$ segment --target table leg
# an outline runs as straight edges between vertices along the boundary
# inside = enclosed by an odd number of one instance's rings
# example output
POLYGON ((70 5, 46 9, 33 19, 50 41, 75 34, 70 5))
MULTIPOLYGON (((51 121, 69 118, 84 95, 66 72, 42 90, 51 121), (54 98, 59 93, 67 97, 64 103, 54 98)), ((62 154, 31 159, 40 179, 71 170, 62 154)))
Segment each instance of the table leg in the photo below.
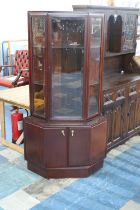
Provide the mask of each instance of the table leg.
POLYGON ((12 143, 6 140, 6 135, 5 120, 5 103, 2 101, 0 101, 0 118, 1 132, 1 136, 0 141, 1 139, 1 144, 6 146, 22 154, 24 154, 24 149, 22 148, 18 145, 12 143))
POLYGON ((0 101, 0 117, 1 131, 1 135, 2 139, 6 139, 6 135, 5 122, 5 105, 3 101, 0 101))

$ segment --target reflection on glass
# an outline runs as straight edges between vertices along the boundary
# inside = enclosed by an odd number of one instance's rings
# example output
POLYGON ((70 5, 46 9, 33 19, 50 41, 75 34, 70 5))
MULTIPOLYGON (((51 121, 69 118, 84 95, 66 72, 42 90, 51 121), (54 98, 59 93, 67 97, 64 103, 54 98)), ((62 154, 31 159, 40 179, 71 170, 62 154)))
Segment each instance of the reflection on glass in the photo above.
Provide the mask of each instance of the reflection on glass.
MULTIPOLYGON (((90 42, 91 48, 100 48, 101 42, 101 18, 95 17, 93 18, 91 18, 91 29, 90 38, 90 42)), ((100 51, 98 51, 98 56, 100 56, 100 51)))
POLYGON ((56 18, 52 18, 52 41, 51 45, 53 62, 52 67, 52 117, 77 117, 82 118, 82 108, 83 86, 83 72, 84 62, 83 64, 84 58, 84 36, 85 24, 84 19, 56 18))
POLYGON ((41 85, 42 86, 36 85, 34 85, 34 112, 39 115, 44 115, 44 106, 45 102, 44 93, 43 86, 41 85))
POLYGON ((93 116, 94 114, 98 113, 98 104, 99 90, 99 86, 97 83, 96 85, 90 86, 89 91, 89 116, 93 116))
POLYGON ((94 115, 94 114, 98 113, 98 109, 99 91, 99 81, 100 63, 100 58, 101 40, 101 18, 97 17, 92 17, 91 20, 90 25, 91 23, 90 42, 90 57, 89 76, 89 100, 88 115, 89 117, 94 115))
POLYGON ((39 16, 40 17, 34 16, 36 17, 32 17, 32 25, 33 41, 33 45, 39 46, 41 46, 39 47, 44 46, 45 40, 45 17, 41 16, 43 17, 39 16))
POLYGON ((34 94, 33 92, 34 100, 34 113, 41 116, 44 116, 45 112, 44 105, 44 72, 45 64, 44 66, 45 60, 45 37, 45 17, 41 16, 37 17, 37 16, 33 17, 32 18, 32 29, 33 43, 32 56, 33 72, 32 79, 33 77, 34 87, 34 94))

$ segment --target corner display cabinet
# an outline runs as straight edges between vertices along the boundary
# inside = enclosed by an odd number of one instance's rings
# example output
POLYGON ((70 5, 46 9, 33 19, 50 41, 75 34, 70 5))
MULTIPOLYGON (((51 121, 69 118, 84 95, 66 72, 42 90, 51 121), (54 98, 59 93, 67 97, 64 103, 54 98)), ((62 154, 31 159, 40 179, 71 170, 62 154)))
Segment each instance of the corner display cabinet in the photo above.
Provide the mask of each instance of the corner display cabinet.
POLYGON ((62 12, 28 12, 29 36, 30 82, 30 98, 31 116, 24 119, 25 143, 25 158, 27 161, 29 169, 47 178, 74 177, 83 177, 89 175, 101 167, 106 153, 106 138, 107 124, 105 118, 101 116, 102 82, 103 55, 104 51, 103 36, 104 18, 103 14, 82 13, 62 12))

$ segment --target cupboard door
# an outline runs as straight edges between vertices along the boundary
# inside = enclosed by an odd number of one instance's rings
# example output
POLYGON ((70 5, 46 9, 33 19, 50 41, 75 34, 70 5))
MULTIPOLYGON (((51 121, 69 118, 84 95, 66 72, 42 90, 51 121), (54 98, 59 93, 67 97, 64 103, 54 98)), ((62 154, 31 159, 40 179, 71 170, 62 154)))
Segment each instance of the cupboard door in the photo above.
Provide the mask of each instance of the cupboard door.
POLYGON ((89 162, 89 137, 90 135, 89 128, 79 128, 71 127, 69 131, 69 166, 78 166, 87 165, 89 162))
POLYGON ((105 90, 104 95, 104 99, 103 110, 103 114, 105 117, 107 121, 107 143, 108 147, 110 147, 112 143, 112 126, 113 116, 114 100, 114 93, 112 92, 106 92, 105 90))
POLYGON ((105 157, 107 145, 106 138, 107 122, 105 121, 101 123, 94 126, 94 128, 93 126, 91 130, 90 145, 90 159, 93 163, 94 162, 98 161, 105 157))
POLYGON ((128 126, 128 133, 134 131, 135 127, 135 116, 136 112, 135 114, 136 110, 136 101, 138 100, 134 99, 130 99, 129 103, 128 114, 128 120, 127 118, 128 126))
POLYGON ((114 90, 114 95, 105 94, 104 99, 105 97, 104 110, 104 116, 106 116, 107 122, 107 144, 108 148, 113 147, 117 142, 122 140, 123 136, 126 134, 127 130, 126 120, 126 116, 125 101, 126 101, 125 94, 125 89, 123 88, 118 90, 115 92, 114 90), (114 100, 113 102, 112 98, 113 96, 114 100))
POLYGON ((136 104, 136 114, 135 118, 136 128, 140 127, 140 95, 137 99, 136 104))
POLYGON ((46 37, 45 36, 45 32, 46 28, 45 19, 46 18, 45 14, 43 15, 37 14, 35 15, 31 15, 30 20, 31 18, 31 26, 29 32, 29 38, 31 41, 29 48, 30 46, 30 56, 31 84, 31 90, 32 88, 31 95, 32 103, 31 110, 33 115, 38 116, 45 118, 45 93, 44 95, 45 87, 45 41, 46 37))
POLYGON ((66 128, 62 128, 64 127, 60 128, 50 128, 45 130, 44 150, 44 164, 46 168, 50 168, 65 167, 67 166, 67 132, 66 128))
POLYGON ((120 141, 122 139, 123 135, 126 131, 125 114, 125 106, 124 108, 125 104, 125 98, 121 97, 123 98, 120 97, 121 99, 118 98, 118 102, 116 99, 116 102, 114 106, 114 109, 112 115, 113 113, 112 129, 112 137, 114 144, 116 141, 120 141))
POLYGON ((110 147, 112 143, 112 127, 113 115, 113 111, 114 110, 110 109, 106 111, 105 110, 104 115, 107 120, 107 143, 108 147, 110 147))
POLYGON ((42 166, 43 165, 43 161, 44 145, 44 132, 42 132, 42 128, 41 128, 38 126, 30 124, 25 121, 24 124, 24 133, 25 145, 24 143, 25 151, 25 159, 29 161, 37 164, 42 166))
POLYGON ((138 94, 136 84, 134 84, 130 86, 129 89, 129 93, 128 106, 127 121, 128 133, 129 133, 133 132, 136 126, 135 118, 136 116, 136 109, 138 94))
POLYGON ((123 30, 123 45, 122 50, 125 51, 134 51, 136 47, 136 41, 137 25, 137 15, 131 14, 132 15, 128 14, 126 15, 125 16, 123 30))

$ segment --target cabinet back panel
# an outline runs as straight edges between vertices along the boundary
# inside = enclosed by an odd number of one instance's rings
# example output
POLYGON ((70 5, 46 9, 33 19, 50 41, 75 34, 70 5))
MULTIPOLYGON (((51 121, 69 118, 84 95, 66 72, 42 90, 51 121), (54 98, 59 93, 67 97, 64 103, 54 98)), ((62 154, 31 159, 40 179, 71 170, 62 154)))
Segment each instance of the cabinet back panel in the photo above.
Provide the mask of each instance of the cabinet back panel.
POLYGON ((112 73, 113 71, 116 72, 117 71, 118 72, 122 67, 122 56, 119 56, 115 57, 109 57, 105 58, 104 63, 104 74, 112 73))

